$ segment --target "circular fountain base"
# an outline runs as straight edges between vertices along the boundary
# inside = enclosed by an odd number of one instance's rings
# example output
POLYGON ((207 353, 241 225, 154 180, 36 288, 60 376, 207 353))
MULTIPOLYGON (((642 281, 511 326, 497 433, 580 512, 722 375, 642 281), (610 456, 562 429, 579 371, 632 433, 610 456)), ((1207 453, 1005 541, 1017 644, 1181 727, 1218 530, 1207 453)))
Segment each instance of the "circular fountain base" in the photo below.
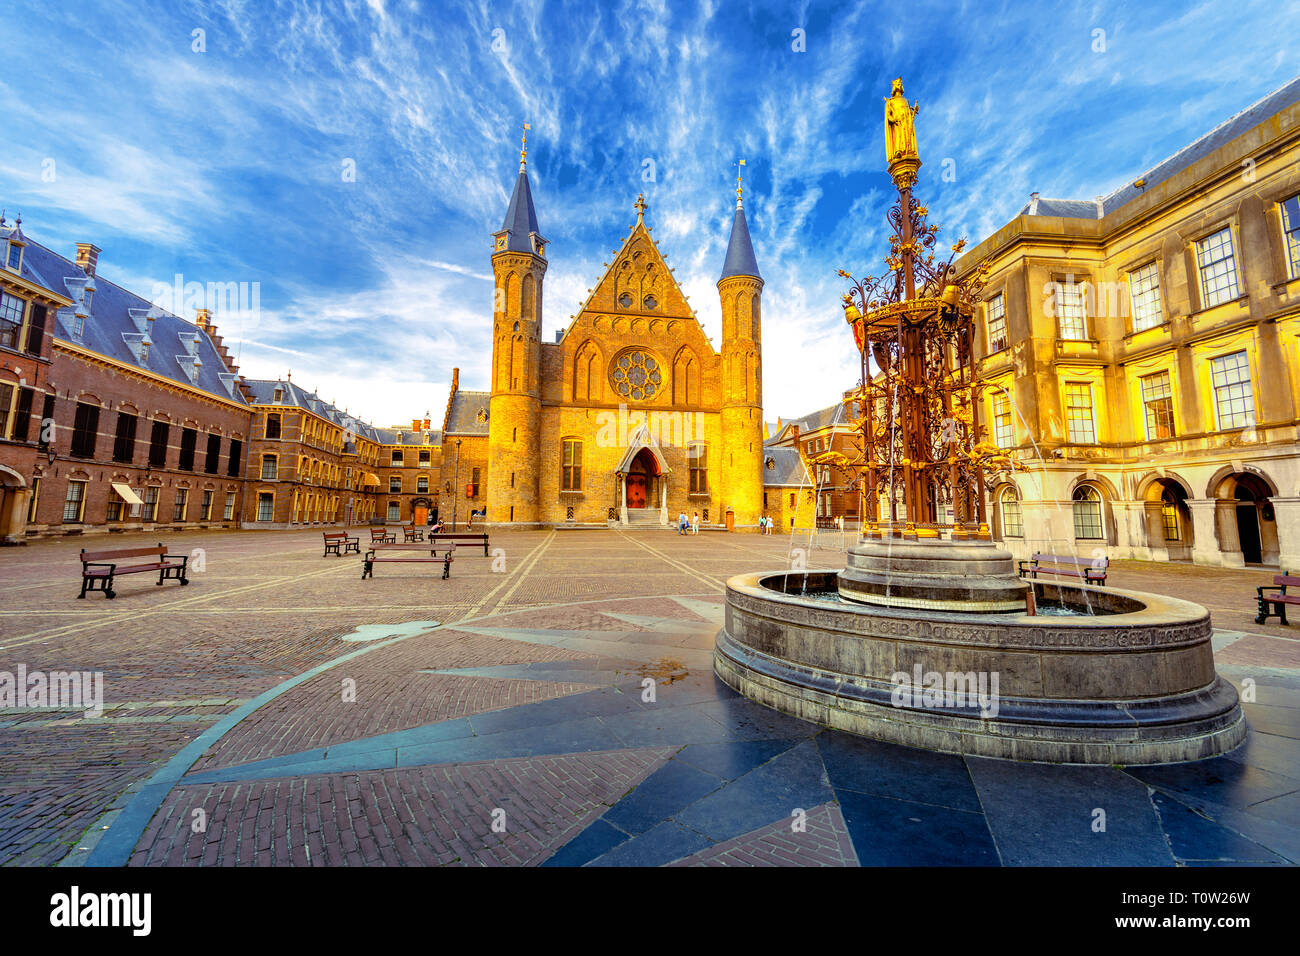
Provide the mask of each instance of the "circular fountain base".
POLYGON ((1078 609, 1079 617, 1030 616, 1020 613, 966 613, 865 605, 838 600, 836 571, 741 575, 727 581, 726 622, 715 643, 715 673, 747 698, 826 726, 904 745, 948 752, 1047 762, 1138 765, 1196 760, 1230 751, 1244 740, 1246 727, 1235 689, 1214 673, 1209 613, 1198 605, 1156 595, 1102 588, 1033 583, 1039 605, 1078 609))
POLYGON ((1013 555, 986 542, 959 542, 937 539, 906 540, 887 538, 880 540, 862 540, 849 551, 847 567, 838 575, 838 591, 843 597, 857 602, 889 606, 965 612, 1012 612, 1025 609, 1026 583, 1017 576, 1013 555))

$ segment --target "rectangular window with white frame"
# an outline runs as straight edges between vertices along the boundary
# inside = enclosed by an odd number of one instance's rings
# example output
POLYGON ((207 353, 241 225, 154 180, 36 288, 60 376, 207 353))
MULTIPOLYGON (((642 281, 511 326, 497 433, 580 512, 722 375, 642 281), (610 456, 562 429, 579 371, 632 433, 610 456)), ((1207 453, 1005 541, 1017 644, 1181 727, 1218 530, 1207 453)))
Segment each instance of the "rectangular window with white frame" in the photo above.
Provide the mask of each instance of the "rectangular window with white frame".
POLYGON ((0 293, 0 345, 15 350, 20 348, 25 309, 27 304, 25 300, 6 293, 0 293))
POLYGON ((258 496, 258 501, 257 520, 260 522, 269 522, 274 520, 274 494, 269 492, 261 492, 258 496))
POLYGON ((990 299, 987 309, 987 318, 986 323, 988 354, 993 354, 1007 348, 1007 330, 1004 295, 1000 293, 990 299))
POLYGON ((1010 403, 1006 395, 998 394, 993 397, 994 440, 997 447, 1005 449, 1012 447, 1014 439, 1014 433, 1010 403))
POLYGON ((1075 283, 1072 276, 1065 281, 1055 281, 1054 303, 1058 324, 1058 335, 1062 340, 1085 341, 1089 339, 1087 327, 1084 291, 1082 285, 1075 283))
POLYGON ((158 486, 146 486, 143 502, 142 517, 145 522, 156 522, 159 496, 159 490, 158 486))
POLYGON ((1243 351, 1211 359, 1212 381, 1216 413, 1219 431, 1252 426, 1256 423, 1248 354, 1243 351))
POLYGON ((1167 370, 1140 377, 1141 399, 1143 404, 1146 436, 1147 440, 1161 440, 1175 437, 1175 428, 1172 407, 1172 391, 1170 374, 1167 370))
POLYGON ((1231 227, 1226 227, 1218 232, 1196 243, 1197 264, 1200 276, 1203 304, 1206 309, 1237 298, 1239 292, 1231 227))
POLYGON ((188 500, 188 489, 176 489, 173 517, 173 521, 182 522, 186 520, 186 516, 188 500))
POLYGON ((1129 273, 1129 284, 1132 325, 1133 331, 1140 331, 1158 326, 1164 322, 1163 317, 1157 263, 1153 261, 1129 273))
POLYGON ((66 523, 77 523, 82 521, 86 481, 68 481, 62 520, 66 523))
POLYGON ((1300 193, 1280 203, 1281 215, 1289 278, 1293 279, 1300 278, 1300 193))
POLYGON ((225 505, 223 516, 223 520, 232 520, 234 515, 235 499, 236 497, 234 492, 226 492, 225 505))
POLYGON ((1071 443, 1092 444, 1096 443, 1096 434, 1091 383, 1067 382, 1065 386, 1068 436, 1071 443))

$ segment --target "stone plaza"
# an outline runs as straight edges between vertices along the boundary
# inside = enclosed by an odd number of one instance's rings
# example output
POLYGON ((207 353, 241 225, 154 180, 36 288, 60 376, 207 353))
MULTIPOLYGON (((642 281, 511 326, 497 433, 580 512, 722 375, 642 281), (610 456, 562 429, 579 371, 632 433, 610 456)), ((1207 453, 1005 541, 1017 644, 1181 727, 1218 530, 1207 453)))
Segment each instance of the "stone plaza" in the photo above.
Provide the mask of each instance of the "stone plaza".
MULTIPOLYGON (((6 602, 0 613, 0 677, 77 671, 103 676, 97 710, 65 701, 0 708, 0 861, 8 865, 173 866, 284 865, 808 865, 1286 865, 1300 861, 1300 633, 1275 619, 1256 625, 1255 586, 1271 583, 1272 571, 1133 561, 1112 561, 1108 586, 1197 601, 1212 613, 1216 669, 1240 691, 1250 731, 1245 743, 1221 758, 1149 767, 1046 765, 910 749, 820 727, 749 702, 714 678, 713 653, 729 577, 758 570, 842 568, 854 535, 822 531, 780 535, 554 530, 492 533, 490 553, 460 546, 448 581, 426 565, 383 565, 364 581, 358 555, 322 557, 320 531, 217 531, 167 535, 168 549, 192 556, 189 587, 141 575, 119 580, 114 601, 96 592, 78 601, 80 538, 47 539, 0 552, 6 602)), ((147 546, 158 538, 114 536, 113 547, 147 546)))

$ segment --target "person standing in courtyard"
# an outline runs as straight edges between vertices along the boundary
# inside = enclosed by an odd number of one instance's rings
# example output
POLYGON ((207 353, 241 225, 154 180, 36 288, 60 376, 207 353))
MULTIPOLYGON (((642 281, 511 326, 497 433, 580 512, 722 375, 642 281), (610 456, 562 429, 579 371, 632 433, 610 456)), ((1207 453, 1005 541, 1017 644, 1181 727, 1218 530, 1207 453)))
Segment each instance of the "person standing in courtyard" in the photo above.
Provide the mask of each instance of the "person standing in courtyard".
POLYGON ((692 533, 698 535, 700 522, 700 515, 698 511, 693 514, 692 523, 692 533))

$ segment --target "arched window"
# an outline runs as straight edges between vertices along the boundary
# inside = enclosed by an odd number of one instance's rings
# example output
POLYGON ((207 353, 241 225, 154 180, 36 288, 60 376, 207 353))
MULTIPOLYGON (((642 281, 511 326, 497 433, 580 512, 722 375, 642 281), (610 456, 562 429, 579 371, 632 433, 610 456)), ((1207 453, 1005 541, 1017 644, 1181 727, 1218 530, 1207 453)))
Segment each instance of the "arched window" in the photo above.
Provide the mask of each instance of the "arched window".
POLYGON ((1100 539, 1104 538, 1102 518, 1101 496, 1097 489, 1089 485, 1081 485, 1073 492, 1073 520, 1076 539, 1100 539))
POLYGON ((1021 503, 1014 489, 1008 487, 1003 490, 999 498, 1002 516, 1002 530, 1004 538, 1023 538, 1024 534, 1023 525, 1023 517, 1021 503))

